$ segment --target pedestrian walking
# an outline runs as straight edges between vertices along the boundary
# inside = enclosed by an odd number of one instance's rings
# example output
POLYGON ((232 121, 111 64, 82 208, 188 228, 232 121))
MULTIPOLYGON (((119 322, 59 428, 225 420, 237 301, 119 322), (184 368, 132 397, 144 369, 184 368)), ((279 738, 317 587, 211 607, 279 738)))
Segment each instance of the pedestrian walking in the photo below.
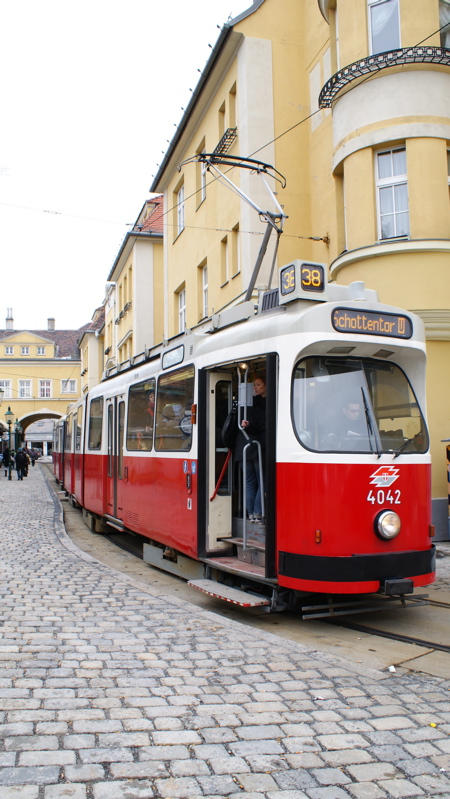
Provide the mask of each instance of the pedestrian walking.
POLYGON ((26 459, 26 462, 23 471, 25 477, 28 476, 28 468, 31 461, 30 455, 29 454, 29 450, 25 447, 21 449, 24 454, 26 459))
POLYGON ((15 462, 17 474, 17 480, 23 480, 24 475, 26 476, 28 462, 26 453, 20 448, 19 448, 16 454, 15 458, 15 462))
POLYGON ((4 476, 8 476, 8 468, 10 463, 11 455, 9 447, 4 450, 3 455, 4 476))

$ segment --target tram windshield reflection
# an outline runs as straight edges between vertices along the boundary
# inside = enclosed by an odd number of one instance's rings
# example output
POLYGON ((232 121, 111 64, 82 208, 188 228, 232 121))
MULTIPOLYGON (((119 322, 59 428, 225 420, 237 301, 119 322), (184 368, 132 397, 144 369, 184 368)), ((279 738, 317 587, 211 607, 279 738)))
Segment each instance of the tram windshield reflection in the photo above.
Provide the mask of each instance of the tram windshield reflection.
POLYGON ((311 357, 300 361, 294 370, 292 388, 292 414, 296 435, 304 447, 311 450, 325 452, 386 452, 410 454, 427 452, 428 446, 428 436, 426 424, 411 386, 404 372, 396 364, 379 362, 371 359, 311 357))

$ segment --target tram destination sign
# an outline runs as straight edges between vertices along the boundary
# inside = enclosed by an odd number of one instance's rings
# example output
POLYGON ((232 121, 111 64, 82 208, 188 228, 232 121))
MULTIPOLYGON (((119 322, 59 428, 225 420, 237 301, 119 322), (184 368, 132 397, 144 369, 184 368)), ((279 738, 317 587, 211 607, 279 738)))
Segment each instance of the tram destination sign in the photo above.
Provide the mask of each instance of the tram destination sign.
POLYGON ((350 309, 341 307, 333 309, 332 316, 332 325, 335 330, 342 333, 355 333, 380 336, 386 336, 405 339, 411 338, 413 330, 411 321, 407 316, 390 313, 384 313, 368 311, 360 309, 350 309))

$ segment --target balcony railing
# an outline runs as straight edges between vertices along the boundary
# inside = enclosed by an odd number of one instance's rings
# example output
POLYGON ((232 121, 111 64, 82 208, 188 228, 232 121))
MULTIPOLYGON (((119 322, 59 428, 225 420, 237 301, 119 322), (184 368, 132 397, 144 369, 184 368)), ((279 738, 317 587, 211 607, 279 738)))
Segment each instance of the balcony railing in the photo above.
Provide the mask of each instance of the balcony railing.
POLYGON ((347 66, 340 70, 331 77, 323 87, 319 96, 319 108, 329 108, 340 91, 350 83, 363 77, 397 65, 425 63, 438 64, 450 66, 450 50, 445 48, 419 46, 389 51, 370 56, 347 66))

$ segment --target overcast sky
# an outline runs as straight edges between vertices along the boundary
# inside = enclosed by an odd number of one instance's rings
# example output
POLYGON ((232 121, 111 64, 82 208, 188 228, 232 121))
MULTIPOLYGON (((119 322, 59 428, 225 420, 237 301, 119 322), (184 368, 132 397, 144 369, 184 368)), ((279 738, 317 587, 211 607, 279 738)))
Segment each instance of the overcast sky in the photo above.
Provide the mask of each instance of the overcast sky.
POLYGON ((96 307, 102 304, 106 279, 130 224, 136 220, 159 164, 196 83, 219 34, 219 26, 251 5, 251 0, 78 0, 77 4, 62 0, 0 0, 1 43, 0 48, 1 125, 0 130, 0 328, 4 327, 7 309, 12 307, 15 329, 46 329, 48 317, 55 317, 57 329, 75 329, 89 322, 96 307))

